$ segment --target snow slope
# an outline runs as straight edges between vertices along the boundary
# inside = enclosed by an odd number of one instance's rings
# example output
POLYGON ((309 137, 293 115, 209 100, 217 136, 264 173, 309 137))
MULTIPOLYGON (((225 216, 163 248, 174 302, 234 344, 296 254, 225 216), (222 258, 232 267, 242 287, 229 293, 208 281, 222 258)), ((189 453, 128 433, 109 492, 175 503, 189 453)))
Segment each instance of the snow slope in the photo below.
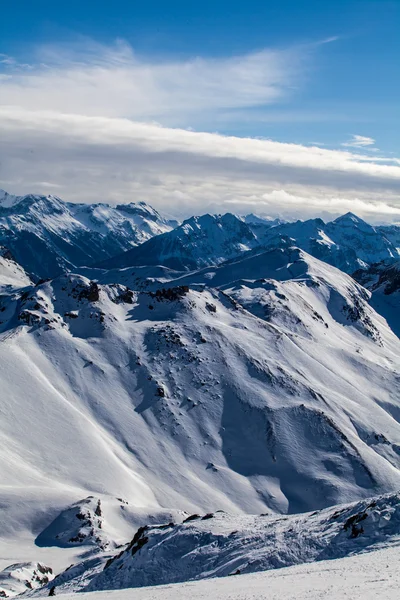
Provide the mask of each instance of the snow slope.
MULTIPOLYGON (((154 587, 113 591, 84 593, 80 596, 81 600, 131 600, 134 594, 135 600, 209 600, 320 600, 325 597, 334 600, 349 598, 356 600, 373 600, 377 598, 388 600, 397 600, 400 583, 400 576, 398 567, 399 549, 395 547, 339 559, 304 564, 286 568, 253 574, 154 587)), ((65 594, 63 600, 72 600, 77 597, 72 594, 65 594)))
MULTIPOLYGON (((162 507, 191 511, 224 509, 233 512, 260 512, 267 509, 283 513, 316 509, 399 487, 399 340, 368 304, 368 293, 348 276, 299 251, 283 251, 275 270, 276 280, 251 278, 250 264, 244 263, 246 279, 234 270, 231 282, 221 277, 223 289, 188 289, 183 285, 170 291, 135 292, 120 284, 99 285, 79 275, 65 275, 1 300, 3 320, 0 331, 0 363, 2 386, 2 403, 0 464, 2 471, 1 489, 7 518, 4 532, 12 536, 27 528, 40 534, 33 517, 39 503, 42 519, 53 517, 67 504, 90 495, 107 494, 128 499, 133 506, 156 510, 162 507), (13 505, 13 494, 21 494, 20 505, 13 505)), ((266 266, 268 278, 274 272, 266 266)))
POLYGON ((263 239, 263 243, 268 246, 295 245, 305 250, 317 258, 335 266, 348 273, 352 273, 359 268, 366 268, 369 264, 398 256, 397 247, 386 237, 383 229, 373 227, 352 213, 348 213, 331 222, 325 223, 320 219, 313 219, 306 221, 298 221, 294 223, 283 223, 266 230, 263 239))
POLYGON ((400 498, 398 493, 371 498, 357 503, 341 505, 320 511, 290 516, 262 515, 230 515, 222 511, 214 513, 188 515, 184 520, 178 523, 168 521, 161 524, 148 524, 139 528, 131 541, 118 552, 78 563, 57 576, 42 589, 31 595, 46 596, 51 586, 55 586, 57 595, 72 591, 87 591, 114 590, 150 586, 252 573, 329 559, 333 560, 364 552, 375 552, 377 548, 398 547, 400 543, 400 498))
POLYGON ((220 263, 258 245, 258 241, 250 226, 233 214, 228 213, 223 215, 212 215, 208 214, 198 217, 191 217, 174 230, 151 240, 119 256, 103 262, 100 266, 108 269, 119 268, 141 265, 162 265, 177 270, 193 270, 200 267, 220 263))
POLYGON ((18 262, 29 272, 41 278, 50 277, 78 265, 87 265, 120 253, 156 235, 170 230, 176 224, 164 218, 154 209, 142 202, 113 207, 107 204, 100 203, 91 205, 67 203, 54 196, 39 196, 31 195, 19 197, 10 195, 1 190, 0 195, 0 242, 10 249, 18 262))
POLYGON ((367 270, 359 270, 354 273, 353 277, 372 292, 370 299, 370 303, 376 311, 384 317, 396 335, 400 336, 400 260, 391 260, 371 265, 367 270))
POLYGON ((33 285, 29 277, 22 267, 15 261, 8 249, 0 246, 0 294, 4 292, 9 292, 14 288, 20 288, 33 285))

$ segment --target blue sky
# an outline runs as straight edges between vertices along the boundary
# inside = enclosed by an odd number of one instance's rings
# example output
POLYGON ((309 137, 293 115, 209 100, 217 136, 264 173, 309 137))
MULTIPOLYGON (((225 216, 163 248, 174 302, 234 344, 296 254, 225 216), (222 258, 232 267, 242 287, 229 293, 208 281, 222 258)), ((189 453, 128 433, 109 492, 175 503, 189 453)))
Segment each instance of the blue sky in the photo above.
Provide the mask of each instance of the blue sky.
MULTIPOLYGON (((29 144, 53 154, 56 146, 63 155, 77 151, 70 142, 60 150, 61 140, 70 126, 61 131, 60 119, 68 115, 83 119, 88 127, 94 118, 106 118, 108 136, 112 124, 114 140, 120 119, 128 119, 130 123, 157 123, 172 132, 180 129, 223 134, 237 138, 261 138, 299 146, 299 158, 305 146, 360 155, 362 159, 336 154, 329 155, 329 160, 361 162, 353 182, 346 175, 335 186, 331 174, 338 166, 325 167, 328 155, 312 155, 304 163, 291 162, 291 174, 274 172, 273 190, 266 186, 266 194, 285 192, 301 198, 314 194, 310 210, 315 210, 320 196, 322 212, 330 209, 332 198, 373 202, 384 193, 391 208, 398 191, 397 171, 400 79, 399 1, 362 2, 349 0, 212 1, 169 1, 57 2, 24 0, 3 6, 0 24, 0 105, 5 107, 7 146, 16 155, 0 168, 0 186, 26 190, 27 186, 53 185, 68 194, 65 178, 27 160, 16 147, 21 130, 29 130, 29 144), (43 110, 59 116, 50 133, 48 119, 42 129, 37 119, 43 110), (320 160, 315 185, 312 176, 295 170, 312 168, 312 160, 320 160), (27 175, 14 176, 22 160, 27 175), (16 125, 16 115, 9 116, 12 107, 19 113, 20 129, 16 125), (320 170, 328 168, 327 180, 322 182, 320 170), (34 171, 42 171, 37 182, 32 176, 34 171), (31 140, 34 121, 37 131, 31 140), (393 170, 383 172, 383 165, 393 170)), ((171 168, 172 149, 176 152, 176 140, 170 132, 170 146, 163 151, 168 159, 157 173, 165 172, 159 183, 141 185, 138 173, 126 186, 128 162, 118 178, 113 170, 115 191, 109 178, 108 192, 115 201, 127 193, 143 193, 157 204, 160 186, 170 189, 162 202, 178 202, 180 190, 190 204, 191 193, 209 150, 198 151, 188 171, 171 168), (179 184, 179 176, 191 180, 192 188, 179 184)), ((150 180, 161 157, 156 148, 138 147, 135 129, 135 157, 150 180), (143 154, 158 158, 153 165, 143 164, 143 154)), ((218 207, 228 166, 223 163, 216 174, 215 164, 209 173, 215 188, 207 197, 210 205, 218 207)), ((241 184, 254 180, 256 199, 262 196, 262 176, 253 166, 242 176, 241 184)), ((121 144, 113 155, 108 137, 99 141, 98 154, 105 160, 105 146, 109 147, 109 162, 121 162, 121 144)), ((92 139, 88 133, 87 174, 94 179, 96 169, 92 139)), ((72 172, 84 179, 82 142, 78 142, 80 166, 72 165, 70 154, 66 160, 72 172)), ((234 158, 248 163, 255 159, 232 157, 218 140, 225 162, 234 158)), ((83 184, 69 193, 89 201, 83 184)), ((192 137, 193 146, 203 147, 199 138, 192 137)), ((234 202, 236 193, 232 192, 223 202, 234 202)), ((268 198, 263 202, 268 209, 273 205, 268 198)), ((104 165, 99 163, 97 169, 104 172, 104 165)), ((347 173, 348 165, 338 168, 347 173)))

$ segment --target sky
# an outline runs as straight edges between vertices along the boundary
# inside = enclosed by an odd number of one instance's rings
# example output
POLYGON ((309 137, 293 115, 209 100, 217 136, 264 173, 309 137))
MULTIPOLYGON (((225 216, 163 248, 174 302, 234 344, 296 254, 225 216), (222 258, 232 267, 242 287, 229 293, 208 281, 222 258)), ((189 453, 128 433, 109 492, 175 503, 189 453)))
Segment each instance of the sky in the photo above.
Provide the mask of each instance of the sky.
POLYGON ((400 150, 399 146, 400 46, 400 0, 374 2, 353 0, 211 0, 148 0, 78 1, 23 0, 2 5, 0 24, 0 187, 11 193, 51 193, 70 201, 119 203, 143 200, 177 217, 201 212, 252 212, 285 217, 334 216, 350 210, 373 222, 400 221, 400 150))

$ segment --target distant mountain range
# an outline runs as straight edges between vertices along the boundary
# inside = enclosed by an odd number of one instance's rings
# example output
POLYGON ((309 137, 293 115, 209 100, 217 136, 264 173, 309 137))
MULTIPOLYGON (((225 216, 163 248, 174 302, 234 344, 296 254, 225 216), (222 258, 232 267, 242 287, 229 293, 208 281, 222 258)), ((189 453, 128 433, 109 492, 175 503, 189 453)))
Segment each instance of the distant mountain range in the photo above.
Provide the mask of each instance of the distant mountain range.
POLYGON ((378 227, 373 227, 351 213, 345 215, 331 222, 325 223, 320 219, 284 223, 246 217, 242 219, 230 213, 223 215, 205 215, 188 219, 173 230, 153 238, 121 255, 109 259, 97 265, 103 268, 118 268, 142 265, 161 265, 178 270, 191 270, 211 265, 216 265, 251 249, 259 247, 299 247, 315 257, 341 269, 350 274, 360 268, 367 268, 372 263, 400 256, 398 249, 386 236, 384 231, 378 227))
POLYGON ((127 204, 114 207, 101 203, 91 205, 67 203, 54 196, 45 196, 29 195, 17 197, 0 190, 0 243, 11 251, 16 260, 31 274, 39 278, 53 277, 66 270, 97 262, 120 253, 147 240, 153 236, 171 230, 177 223, 164 218, 155 210, 143 202, 127 204))
POLYGON ((299 247, 314 256, 350 274, 360 268, 365 268, 374 263, 400 256, 400 230, 399 226, 373 227, 351 213, 325 224, 320 218, 290 223, 262 218, 251 214, 241 218, 232 214, 194 216, 180 224, 163 216, 157 211, 143 202, 112 206, 101 203, 87 205, 67 203, 54 196, 40 196, 30 195, 19 197, 0 191, 0 244, 8 248, 21 266, 35 278, 48 278, 81 266, 96 265, 105 268, 117 268, 144 265, 161 265, 178 270, 191 270, 219 263, 259 246, 268 247, 299 247))

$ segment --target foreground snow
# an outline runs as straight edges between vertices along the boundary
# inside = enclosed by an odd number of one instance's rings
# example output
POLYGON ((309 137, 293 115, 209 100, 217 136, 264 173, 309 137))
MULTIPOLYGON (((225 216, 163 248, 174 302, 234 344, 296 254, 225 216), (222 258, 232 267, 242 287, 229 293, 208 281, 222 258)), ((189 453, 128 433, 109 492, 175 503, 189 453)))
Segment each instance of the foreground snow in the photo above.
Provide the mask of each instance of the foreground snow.
MULTIPOLYGON (((399 547, 393 547, 347 558, 317 562, 260 573, 163 586, 102 592, 84 593, 79 595, 79 600, 189 600, 264 600, 317 600, 328 599, 332 600, 348 598, 352 600, 399 600, 400 572, 398 568, 400 553, 399 547)), ((60 596, 65 600, 75 600, 77 596, 68 594, 60 596)))
MULTIPOLYGON (((123 549, 140 525, 169 525, 148 535, 174 554, 177 566, 185 561, 177 549, 182 541, 197 549, 196 536, 204 542, 203 557, 233 532, 241 532, 218 558, 219 575, 274 567, 264 549, 277 547, 265 527, 288 514, 312 511, 400 489, 399 341, 382 318, 368 304, 370 294, 347 275, 295 248, 251 252, 231 261, 192 273, 178 274, 161 268, 100 272, 99 282, 72 273, 33 286, 22 277, 20 289, 12 287, 0 296, 0 367, 2 390, 0 429, 0 500, 3 511, 0 550, 3 568, 14 564, 13 573, 27 568, 20 563, 44 563, 58 574, 73 562, 67 576, 74 591, 101 581, 105 561, 123 549), (257 544, 263 553, 259 563, 245 566, 252 557, 242 553, 234 569, 229 552, 242 551, 248 530, 260 528, 257 544), (221 511, 232 514, 179 525, 190 515, 221 511), (267 517, 244 517, 243 513, 269 513, 267 517), (218 531, 218 521, 226 522, 226 531, 218 531)), ((315 516, 316 535, 294 554, 290 526, 279 528, 284 557, 279 566, 323 558, 317 549, 323 524, 315 516)), ((152 576, 136 584, 129 577, 117 586, 167 582, 152 576)), ((134 556, 140 560, 152 546, 146 542, 134 556)), ((333 524, 351 536, 340 519, 333 524)), ((386 527, 386 517, 377 519, 370 522, 386 527)), ((199 576, 189 569, 184 576, 190 580, 199 576)), ((142 573, 151 573, 147 560, 142 573)))

